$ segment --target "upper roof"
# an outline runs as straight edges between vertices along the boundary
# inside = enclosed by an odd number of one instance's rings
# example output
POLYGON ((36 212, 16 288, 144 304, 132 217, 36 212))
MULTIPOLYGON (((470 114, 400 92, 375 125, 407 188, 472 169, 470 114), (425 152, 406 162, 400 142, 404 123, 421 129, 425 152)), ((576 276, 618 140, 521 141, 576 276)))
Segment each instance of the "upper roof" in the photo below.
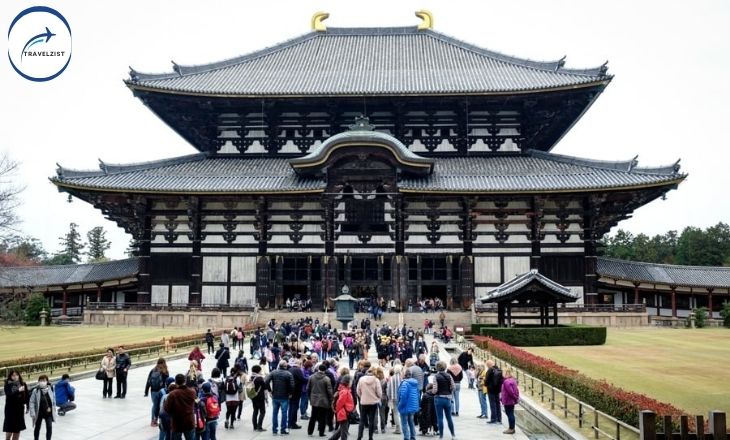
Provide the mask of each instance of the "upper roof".
POLYGON ((612 77, 606 73, 606 65, 589 69, 564 69, 564 58, 555 61, 539 62, 505 55, 479 47, 429 29, 420 30, 414 27, 357 28, 328 28, 323 32, 311 32, 265 49, 224 61, 204 65, 186 66, 173 63, 173 73, 145 74, 132 69, 127 84, 132 89, 142 88, 174 93, 248 97, 267 96, 324 96, 459 94, 497 94, 580 87, 607 82, 612 77))
POLYGON ((600 276, 620 280, 661 284, 675 286, 717 288, 730 288, 730 267, 685 266, 660 264, 630 261, 600 257, 597 262, 597 272, 600 276))
POLYGON ((33 288, 51 286, 64 286, 118 280, 135 277, 139 271, 139 261, 136 257, 108 262, 73 265, 42 266, 24 267, 0 267, 0 288, 33 288))
MULTIPOLYGON (((427 176, 403 178, 397 185, 401 191, 422 192, 505 192, 582 191, 620 189, 676 184, 687 176, 679 172, 679 165, 651 168, 638 168, 635 160, 616 162, 598 161, 530 150, 527 154, 434 158, 433 172, 427 176)), ((292 170, 288 159, 283 157, 209 156, 200 153, 176 158, 137 164, 113 165, 102 162, 98 171, 78 171, 59 167, 51 181, 60 187, 105 191, 172 193, 247 193, 316 192, 325 190, 326 182, 322 179, 299 176, 292 170)))
POLYGON ((580 296, 576 293, 572 293, 568 288, 563 286, 539 273, 535 268, 530 271, 520 275, 490 291, 480 299, 482 303, 497 302, 505 301, 515 297, 522 289, 533 283, 541 285, 543 289, 562 302, 575 302, 580 296))

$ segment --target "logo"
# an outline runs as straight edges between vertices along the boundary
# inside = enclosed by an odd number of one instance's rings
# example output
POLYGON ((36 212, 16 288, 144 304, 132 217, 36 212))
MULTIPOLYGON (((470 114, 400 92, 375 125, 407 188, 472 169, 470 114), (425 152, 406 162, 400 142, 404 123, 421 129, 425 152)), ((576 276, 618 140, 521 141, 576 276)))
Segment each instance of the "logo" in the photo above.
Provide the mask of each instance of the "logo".
POLYGON ((72 45, 71 29, 65 17, 54 9, 44 6, 35 6, 24 10, 15 17, 8 30, 8 57, 13 68, 22 77, 31 81, 42 82, 51 80, 59 76, 70 64, 72 45))

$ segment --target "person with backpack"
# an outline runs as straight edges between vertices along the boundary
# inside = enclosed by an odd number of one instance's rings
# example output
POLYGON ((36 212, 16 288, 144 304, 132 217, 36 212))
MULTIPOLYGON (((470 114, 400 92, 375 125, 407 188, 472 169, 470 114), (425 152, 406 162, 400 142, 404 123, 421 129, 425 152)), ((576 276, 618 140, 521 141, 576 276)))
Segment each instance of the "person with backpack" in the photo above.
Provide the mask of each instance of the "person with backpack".
POLYGON ((332 409, 334 413, 336 422, 338 423, 338 427, 329 438, 328 440, 347 440, 349 433, 350 415, 355 409, 354 401, 351 390, 351 383, 352 379, 349 374, 344 374, 340 379, 340 383, 337 391, 332 398, 333 404, 332 409))
MULTIPOLYGON (((216 366, 221 372, 222 376, 226 376, 226 372, 230 365, 229 366, 230 353, 228 348, 223 344, 225 343, 220 343, 219 349, 217 351, 214 358, 218 360, 216 366)), ((224 335, 227 333, 223 333, 224 335)))
POLYGON ((243 351, 244 350, 239 350, 237 357, 234 363, 235 367, 237 367, 240 372, 244 374, 248 374, 249 372, 249 368, 247 360, 243 351))
POLYGON ((393 394, 397 394, 397 410, 400 416, 400 424, 403 434, 404 440, 412 440, 416 438, 415 423, 415 415, 419 410, 420 383, 414 378, 410 369, 404 371, 404 378, 399 384, 397 389, 392 390, 393 394))
POLYGON ((215 350, 214 345, 214 336, 211 330, 212 329, 207 329, 207 331, 205 335, 205 339, 207 347, 207 351, 209 355, 214 354, 215 350))
POLYGON ((55 385, 55 392, 56 404, 58 407, 58 412, 59 416, 63 416, 68 412, 74 410, 77 406, 75 402, 75 388, 70 383, 70 376, 66 373, 64 373, 61 380, 55 385))
POLYGON ((252 416, 252 424, 254 432, 262 432, 266 431, 263 427, 263 422, 266 411, 266 392, 271 390, 270 389, 261 373, 261 366, 255 365, 251 368, 252 374, 245 386, 245 391, 247 396, 251 401, 253 409, 252 416))
POLYGON ((37 385, 31 392, 28 405, 28 409, 34 429, 34 438, 37 440, 39 437, 41 426, 45 421, 46 433, 46 440, 52 439, 52 424, 55 420, 55 402, 53 389, 49 382, 48 375, 40 375, 38 379, 37 385))
POLYGON ((169 376, 165 381, 163 388, 160 391, 160 400, 159 421, 158 425, 159 431, 159 440, 169 440, 171 437, 171 423, 169 414, 164 409, 164 404, 169 393, 175 386, 175 379, 169 376))
POLYGON ((325 373, 327 367, 323 361, 318 367, 318 371, 310 377, 308 384, 309 397, 312 408, 312 414, 308 424, 308 435, 312 436, 314 429, 316 423, 320 437, 325 437, 326 418, 328 410, 332 407, 333 388, 330 380, 325 373))
POLYGON ((210 382, 207 382, 202 385, 201 390, 202 396, 200 400, 202 405, 205 409, 205 422, 206 426, 205 429, 206 434, 204 438, 208 440, 216 440, 216 432, 218 420, 221 411, 218 396, 214 393, 210 382))
POLYGON ((234 424, 236 416, 236 411, 240 401, 239 394, 241 386, 238 371, 236 367, 233 367, 229 375, 225 377, 224 385, 225 401, 226 405, 225 424, 224 422, 225 429, 234 429, 234 424))
POLYGON ((490 359, 486 361, 487 367, 487 371, 485 381, 487 389, 487 395, 489 403, 491 415, 491 418, 488 423, 493 424, 497 423, 501 424, 502 420, 501 418, 500 395, 503 379, 501 370, 495 364, 494 360, 490 359))
POLYGON ((444 418, 445 416, 452 439, 456 438, 452 416, 451 400, 455 387, 453 379, 446 371, 446 364, 443 360, 436 363, 436 373, 434 376, 434 385, 432 392, 434 395, 434 404, 436 412, 439 437, 443 439, 444 431, 444 418))
POLYGON ((225 395, 223 392, 223 381, 221 378, 221 371, 216 367, 211 370, 211 375, 207 382, 211 385, 211 391, 217 398, 220 405, 224 401, 225 395))
POLYGON ((151 394, 152 407, 151 410, 151 421, 150 426, 154 427, 158 426, 158 422, 160 407, 160 391, 162 390, 169 375, 168 369, 164 358, 159 358, 154 368, 149 372, 145 387, 144 396, 146 397, 151 394))

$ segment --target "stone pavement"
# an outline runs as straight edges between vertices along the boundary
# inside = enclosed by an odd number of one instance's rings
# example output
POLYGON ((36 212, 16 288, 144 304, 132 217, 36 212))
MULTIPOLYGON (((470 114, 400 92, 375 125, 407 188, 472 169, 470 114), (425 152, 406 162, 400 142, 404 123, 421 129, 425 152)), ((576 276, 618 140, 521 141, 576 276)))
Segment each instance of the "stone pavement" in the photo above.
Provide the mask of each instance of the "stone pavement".
MULTIPOLYGON (((126 399, 102 399, 101 382, 91 378, 75 381, 77 409, 62 417, 57 416, 53 428, 53 438, 61 440, 76 440, 95 439, 112 440, 119 439, 142 440, 158 439, 158 429, 149 426, 151 405, 150 398, 143 397, 146 378, 151 366, 130 370, 128 377, 128 391, 126 399)), ((476 390, 469 390, 465 379, 461 393, 460 416, 454 418, 457 439, 496 438, 528 440, 518 427, 516 435, 510 436, 502 434, 505 426, 489 425, 483 419, 478 419, 479 409, 476 390)), ((267 412, 264 427, 269 431, 261 433, 254 433, 251 428, 251 409, 250 402, 246 400, 241 419, 234 430, 225 430, 221 423, 217 430, 217 439, 245 439, 266 440, 274 437, 271 432, 271 406, 267 407, 267 412)), ((186 372, 189 364, 186 358, 169 362, 168 366, 173 374, 186 372)), ((291 430, 291 434, 285 437, 291 440, 301 440, 308 439, 304 422, 298 421, 305 428, 300 430, 291 430)), ((386 434, 376 434, 375 440, 401 440, 403 435, 393 434, 390 427, 386 434)), ((203 367, 207 378, 216 361, 211 357, 203 361, 203 367)), ((32 429, 30 425, 30 418, 26 416, 27 429, 21 434, 21 438, 32 438, 32 429)), ((350 427, 350 437, 355 440, 357 432, 357 424, 350 427)), ((442 349, 442 358, 448 361, 449 355, 442 349)), ((371 348, 370 358, 375 363, 375 352, 371 348)), ((0 397, 0 405, 4 406, 4 397, 0 397)), ((446 429, 446 439, 451 438, 446 429)), ((44 427, 40 436, 44 436, 44 427)))

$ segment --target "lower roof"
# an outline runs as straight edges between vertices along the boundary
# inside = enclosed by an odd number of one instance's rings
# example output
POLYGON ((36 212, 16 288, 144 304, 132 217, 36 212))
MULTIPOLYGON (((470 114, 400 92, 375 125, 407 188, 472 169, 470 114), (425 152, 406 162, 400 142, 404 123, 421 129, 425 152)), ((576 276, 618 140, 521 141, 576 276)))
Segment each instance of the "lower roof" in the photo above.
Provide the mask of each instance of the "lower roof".
POLYGON ((597 272, 601 277, 632 282, 658 284, 673 286, 715 288, 730 288, 730 267, 690 266, 660 264, 631 261, 609 258, 598 258, 597 265, 597 272))
POLYGON ((19 267, 0 267, 0 288, 31 288, 58 286, 64 286, 93 283, 99 283, 136 277, 139 271, 139 258, 129 258, 110 262, 69 265, 19 267))
MULTIPOLYGON (((399 190, 409 192, 460 192, 493 193, 497 192, 520 193, 605 190, 661 186, 678 183, 687 176, 681 173, 677 164, 666 167, 650 168, 638 168, 635 160, 612 162, 598 161, 530 150, 526 153, 434 158, 433 172, 429 175, 404 177, 398 184, 399 190)), ((324 179, 298 176, 291 167, 290 159, 285 157, 207 156, 202 153, 145 163, 122 165, 100 164, 100 171, 78 171, 60 167, 51 181, 61 188, 111 192, 185 193, 215 194, 313 192, 321 192, 327 187, 324 179)))

